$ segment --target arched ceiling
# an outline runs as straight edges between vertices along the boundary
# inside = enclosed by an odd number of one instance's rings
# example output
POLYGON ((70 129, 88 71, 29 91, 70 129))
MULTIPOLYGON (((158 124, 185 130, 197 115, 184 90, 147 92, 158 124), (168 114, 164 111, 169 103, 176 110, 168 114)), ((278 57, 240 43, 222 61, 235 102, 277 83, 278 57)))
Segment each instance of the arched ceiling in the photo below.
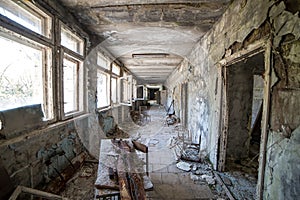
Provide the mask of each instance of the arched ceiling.
POLYGON ((163 83, 184 57, 188 55, 196 43, 213 25, 221 16, 231 0, 128 0, 60 0, 64 6, 68 8, 83 26, 85 26, 90 32, 104 39, 100 45, 109 51, 114 57, 119 59, 142 83, 153 84, 163 83))

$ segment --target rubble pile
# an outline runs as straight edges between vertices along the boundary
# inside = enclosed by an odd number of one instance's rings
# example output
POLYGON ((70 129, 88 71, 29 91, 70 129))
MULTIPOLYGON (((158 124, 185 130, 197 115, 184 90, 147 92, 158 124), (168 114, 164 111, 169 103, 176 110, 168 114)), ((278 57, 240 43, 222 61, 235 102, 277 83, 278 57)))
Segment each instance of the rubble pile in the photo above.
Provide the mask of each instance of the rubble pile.
POLYGON ((106 133, 107 138, 113 139, 114 138, 129 138, 129 135, 118 127, 118 125, 114 125, 116 126, 110 130, 106 133))

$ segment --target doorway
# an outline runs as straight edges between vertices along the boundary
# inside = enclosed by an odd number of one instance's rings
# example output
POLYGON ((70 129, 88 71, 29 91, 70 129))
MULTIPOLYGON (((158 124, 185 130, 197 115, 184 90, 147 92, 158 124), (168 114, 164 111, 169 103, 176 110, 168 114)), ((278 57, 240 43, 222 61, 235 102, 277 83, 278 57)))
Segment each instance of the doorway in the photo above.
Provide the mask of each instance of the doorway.
POLYGON ((241 171, 254 176, 257 178, 259 165, 258 159, 260 150, 260 140, 262 131, 261 126, 263 105, 264 83, 265 64, 264 59, 264 52, 258 52, 258 53, 234 63, 223 67, 223 96, 222 102, 223 106, 222 113, 222 133, 220 137, 219 148, 218 171, 241 171))

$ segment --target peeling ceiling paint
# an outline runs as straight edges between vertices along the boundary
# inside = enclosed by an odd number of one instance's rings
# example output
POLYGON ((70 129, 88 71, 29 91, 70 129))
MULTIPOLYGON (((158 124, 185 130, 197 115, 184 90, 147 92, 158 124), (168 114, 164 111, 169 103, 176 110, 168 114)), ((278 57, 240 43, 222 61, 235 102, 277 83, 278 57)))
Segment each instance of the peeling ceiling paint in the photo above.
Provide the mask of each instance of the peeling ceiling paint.
POLYGON ((81 23, 92 33, 104 38, 103 42, 99 44, 125 65, 141 82, 151 84, 163 83, 172 72, 191 51, 196 43, 213 25, 221 16, 230 2, 230 0, 139 0, 118 0, 114 1, 108 0, 60 0, 78 20, 81 23), (140 58, 133 58, 131 54, 148 54, 151 53, 164 53, 169 55, 163 58, 150 57, 140 58))

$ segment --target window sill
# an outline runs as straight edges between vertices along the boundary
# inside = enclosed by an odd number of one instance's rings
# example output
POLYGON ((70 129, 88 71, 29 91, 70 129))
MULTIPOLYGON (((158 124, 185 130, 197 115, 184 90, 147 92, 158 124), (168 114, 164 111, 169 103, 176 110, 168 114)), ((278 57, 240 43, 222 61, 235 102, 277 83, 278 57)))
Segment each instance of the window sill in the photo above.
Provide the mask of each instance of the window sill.
POLYGON ((90 116, 91 114, 87 113, 89 114, 85 114, 63 121, 59 121, 52 124, 49 124, 38 129, 30 131, 30 132, 22 134, 22 135, 9 139, 4 140, 0 142, 0 147, 5 146, 27 140, 41 134, 45 132, 48 132, 66 125, 72 122, 77 120, 81 120, 86 118, 90 116))

